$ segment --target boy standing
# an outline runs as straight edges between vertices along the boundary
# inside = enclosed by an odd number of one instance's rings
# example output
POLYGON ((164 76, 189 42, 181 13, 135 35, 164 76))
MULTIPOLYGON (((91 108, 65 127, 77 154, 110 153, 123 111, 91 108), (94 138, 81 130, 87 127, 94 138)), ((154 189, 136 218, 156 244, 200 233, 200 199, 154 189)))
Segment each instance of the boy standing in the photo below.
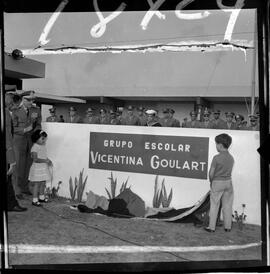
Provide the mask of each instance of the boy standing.
POLYGON ((233 193, 233 189, 231 176, 232 170, 234 163, 234 159, 228 150, 232 142, 232 138, 226 134, 221 134, 215 137, 216 148, 219 153, 213 157, 213 158, 209 172, 209 177, 211 190, 210 195, 210 203, 209 222, 209 226, 204 228, 207 232, 215 232, 217 216, 220 204, 220 200, 222 203, 222 208, 224 223, 224 228, 227 233, 231 230, 232 222, 232 215, 233 193))

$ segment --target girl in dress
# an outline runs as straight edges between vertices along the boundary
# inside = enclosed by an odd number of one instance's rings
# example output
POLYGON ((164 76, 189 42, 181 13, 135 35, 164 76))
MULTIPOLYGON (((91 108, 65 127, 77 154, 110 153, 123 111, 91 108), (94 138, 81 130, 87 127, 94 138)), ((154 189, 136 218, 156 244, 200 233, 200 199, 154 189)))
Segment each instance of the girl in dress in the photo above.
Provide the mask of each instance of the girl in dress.
POLYGON ((52 179, 49 170, 49 166, 52 166, 52 162, 47 156, 46 145, 47 137, 47 133, 41 130, 36 130, 31 136, 33 144, 31 151, 31 156, 33 160, 30 170, 29 175, 29 179, 32 183, 34 185, 33 190, 33 197, 32 206, 41 206, 41 203, 48 203, 48 198, 44 194, 46 183, 46 181, 52 179))

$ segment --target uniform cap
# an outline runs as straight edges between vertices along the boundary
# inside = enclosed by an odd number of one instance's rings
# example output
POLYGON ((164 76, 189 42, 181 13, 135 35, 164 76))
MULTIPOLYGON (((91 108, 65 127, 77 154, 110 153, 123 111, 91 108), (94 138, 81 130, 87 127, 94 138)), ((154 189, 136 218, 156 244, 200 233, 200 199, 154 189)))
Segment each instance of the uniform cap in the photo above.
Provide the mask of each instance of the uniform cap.
POLYGON ((197 115, 196 111, 191 111, 190 114, 190 116, 196 115, 195 116, 197 115))
POLYGON ((251 121, 257 121, 258 117, 255 115, 249 115, 250 122, 251 121))
POLYGON ((124 108, 123 110, 123 107, 117 107, 117 111, 120 113, 123 112, 124 108))
POLYGON ((244 116, 240 114, 238 114, 234 117, 237 119, 241 119, 242 122, 244 120, 244 116))
POLYGON ((133 110, 133 106, 130 105, 126 108, 129 110, 133 110))
POLYGON ((49 111, 50 113, 54 113, 56 110, 56 108, 54 107, 50 108, 49 111))
POLYGON ((35 92, 31 90, 27 91, 25 91, 21 93, 21 97, 26 99, 28 100, 32 100, 36 99, 35 92))
POLYGON ((226 117, 229 116, 233 117, 235 115, 234 112, 225 112, 226 117))
POLYGON ((141 106, 139 106, 138 109, 140 111, 144 111, 145 108, 141 106))
POLYGON ((100 113, 106 113, 107 112, 106 109, 100 109, 100 113))
POLYGON ((89 107, 86 111, 87 113, 95 111, 93 109, 89 107))
POLYGON ((203 115, 210 115, 212 113, 208 110, 205 110, 203 113, 203 115))
POLYGON ((213 113, 216 114, 220 114, 222 112, 219 110, 214 110, 213 113))
POLYGON ((146 112, 146 114, 151 115, 155 115, 158 113, 156 111, 152 109, 148 109, 146 112))
POLYGON ((111 114, 115 114, 117 113, 113 110, 110 110, 110 114, 113 115, 111 114))
POLYGON ((72 106, 69 108, 69 111, 77 111, 76 107, 72 106))

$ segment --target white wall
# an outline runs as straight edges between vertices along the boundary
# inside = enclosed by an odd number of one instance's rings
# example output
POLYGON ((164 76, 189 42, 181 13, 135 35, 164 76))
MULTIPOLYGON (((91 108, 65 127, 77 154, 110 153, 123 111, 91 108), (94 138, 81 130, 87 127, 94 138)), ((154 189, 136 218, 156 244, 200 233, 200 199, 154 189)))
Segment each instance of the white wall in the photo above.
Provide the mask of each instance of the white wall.
MULTIPOLYGON (((54 164, 54 174, 53 185, 56 186, 58 181, 63 182, 60 188, 60 195, 69 197, 69 176, 73 177, 78 176, 79 172, 84 168, 84 174, 89 176, 85 192, 91 190, 97 194, 106 196, 105 187, 110 187, 108 178, 110 175, 111 170, 102 170, 88 169, 89 157, 89 137, 91 131, 98 132, 132 133, 180 136, 190 136, 209 137, 209 165, 216 152, 214 137, 218 134, 225 132, 231 135, 233 139, 233 143, 230 149, 231 153, 235 159, 235 164, 232 175, 235 194, 233 209, 242 212, 242 204, 246 204, 247 223, 260 224, 260 157, 256 150, 259 146, 259 132, 253 131, 233 131, 202 129, 170 128, 160 128, 142 127, 75 124, 49 123, 43 123, 43 127, 48 134, 48 140, 47 144, 48 154, 54 164)), ((182 178, 167 176, 160 176, 160 183, 162 178, 165 178, 165 184, 167 189, 173 188, 173 197, 171 205, 176 208, 180 208, 190 206, 199 200, 209 189, 209 184, 208 180, 182 178)), ((114 171, 112 176, 117 177, 119 184, 116 192, 119 193, 119 186, 129 177, 128 185, 131 185, 131 189, 141 197, 145 202, 147 206, 152 206, 152 200, 153 196, 155 175, 122 172, 114 171)))

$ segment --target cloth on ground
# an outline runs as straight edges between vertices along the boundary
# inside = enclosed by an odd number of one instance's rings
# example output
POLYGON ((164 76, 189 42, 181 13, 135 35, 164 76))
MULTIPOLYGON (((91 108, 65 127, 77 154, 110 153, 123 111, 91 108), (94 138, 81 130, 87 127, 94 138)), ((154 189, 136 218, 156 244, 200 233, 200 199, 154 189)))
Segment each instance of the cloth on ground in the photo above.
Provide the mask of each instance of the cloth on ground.
POLYGON ((109 205, 109 202, 107 198, 103 196, 98 195, 91 191, 90 190, 87 196, 87 199, 85 203, 86 206, 91 209, 94 209, 99 207, 103 209, 103 210, 107 210, 109 205))

